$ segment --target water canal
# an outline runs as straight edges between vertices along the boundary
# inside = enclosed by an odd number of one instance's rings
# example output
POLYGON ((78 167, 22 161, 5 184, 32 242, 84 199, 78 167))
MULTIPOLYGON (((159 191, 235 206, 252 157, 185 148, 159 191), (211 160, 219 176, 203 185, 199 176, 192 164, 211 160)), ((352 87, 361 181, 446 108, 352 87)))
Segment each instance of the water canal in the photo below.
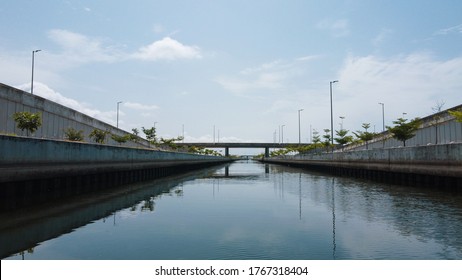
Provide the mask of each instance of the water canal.
POLYGON ((126 259, 316 259, 320 260, 343 259, 462 259, 462 196, 425 189, 384 184, 318 173, 276 165, 267 165, 252 161, 240 161, 230 164, 176 177, 137 184, 40 207, 11 213, 2 213, 2 228, 0 232, 0 254, 3 259, 126 259))

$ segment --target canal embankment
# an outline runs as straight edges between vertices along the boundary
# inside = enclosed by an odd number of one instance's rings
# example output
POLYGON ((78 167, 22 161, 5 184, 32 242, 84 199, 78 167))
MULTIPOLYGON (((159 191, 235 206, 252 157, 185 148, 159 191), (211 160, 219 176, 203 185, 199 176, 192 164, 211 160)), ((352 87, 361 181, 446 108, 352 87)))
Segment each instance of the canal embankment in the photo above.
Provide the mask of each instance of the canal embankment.
POLYGON ((66 141, 0 135, 0 194, 3 210, 29 204, 73 195, 121 185, 164 177, 170 175, 183 173, 188 171, 228 162, 232 159, 222 157, 154 150, 66 141))
POLYGON ((368 179, 390 183, 426 187, 431 187, 437 189, 451 190, 460 192, 462 189, 462 143, 455 143, 451 144, 435 145, 408 147, 339 152, 341 151, 312 154, 297 154, 299 155, 265 158, 261 162, 280 164, 305 168, 334 174, 342 176, 349 176, 368 179))

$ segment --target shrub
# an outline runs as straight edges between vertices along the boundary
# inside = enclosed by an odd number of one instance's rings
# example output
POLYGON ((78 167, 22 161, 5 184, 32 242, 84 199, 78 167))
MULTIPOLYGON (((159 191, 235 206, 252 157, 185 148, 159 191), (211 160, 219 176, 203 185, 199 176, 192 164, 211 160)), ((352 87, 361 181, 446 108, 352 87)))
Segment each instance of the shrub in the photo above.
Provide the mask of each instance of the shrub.
POLYGON ((27 134, 28 137, 30 133, 34 133, 42 124, 41 115, 39 112, 34 114, 35 113, 25 112, 17 112, 13 114, 13 118, 16 123, 17 123, 17 127, 22 131, 26 130, 27 134))

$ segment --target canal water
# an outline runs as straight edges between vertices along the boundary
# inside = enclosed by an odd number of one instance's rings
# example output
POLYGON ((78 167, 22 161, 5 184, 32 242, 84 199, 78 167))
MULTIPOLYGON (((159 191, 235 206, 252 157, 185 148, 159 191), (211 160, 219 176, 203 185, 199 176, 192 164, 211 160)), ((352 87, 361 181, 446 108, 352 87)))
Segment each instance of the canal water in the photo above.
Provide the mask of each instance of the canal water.
POLYGON ((414 260, 462 259, 462 196, 419 188, 391 185, 323 174, 300 169, 249 161, 239 161, 229 164, 175 177, 137 184, 11 213, 1 213, 0 253, 1 259, 77 259, 82 260, 201 259, 291 259, 304 260, 361 259, 414 260))

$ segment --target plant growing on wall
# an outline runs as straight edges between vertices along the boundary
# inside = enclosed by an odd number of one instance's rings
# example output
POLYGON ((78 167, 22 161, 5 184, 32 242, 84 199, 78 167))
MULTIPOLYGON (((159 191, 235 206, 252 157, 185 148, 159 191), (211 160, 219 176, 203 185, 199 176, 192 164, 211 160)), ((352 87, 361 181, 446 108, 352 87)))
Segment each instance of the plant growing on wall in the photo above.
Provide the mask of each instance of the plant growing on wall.
POLYGON ((393 138, 403 142, 403 146, 406 146, 406 141, 411 138, 415 136, 416 132, 419 128, 421 124, 420 118, 416 118, 407 122, 407 119, 402 118, 398 118, 397 120, 392 122, 396 125, 392 127, 387 126, 388 131, 393 135, 393 138))
POLYGON ((368 123, 363 123, 362 126, 364 129, 364 131, 361 131, 353 132, 354 135, 366 144, 366 149, 368 149, 368 142, 374 138, 376 134, 366 131, 370 128, 370 124, 368 123))
POLYGON ((182 136, 180 136, 176 138, 167 139, 161 138, 160 140, 163 145, 167 145, 170 149, 175 150, 179 149, 175 142, 184 140, 182 136))
POLYGON ((40 112, 36 113, 24 112, 17 112, 13 114, 13 118, 16 123, 17 123, 17 127, 22 131, 26 130, 27 136, 29 136, 29 133, 34 133, 42 124, 41 114, 40 112))
POLYGON ((157 144, 156 133, 156 128, 154 127, 148 129, 144 127, 142 127, 142 130, 145 135, 146 135, 146 139, 152 144, 157 144))
POLYGON ((89 137, 95 141, 95 142, 100 144, 104 144, 106 139, 107 134, 109 134, 109 131, 105 131, 98 129, 94 129, 89 135, 89 137))
POLYGON ((333 139, 337 142, 337 143, 341 145, 343 151, 344 145, 345 145, 353 141, 353 137, 349 135, 347 135, 349 131, 350 130, 342 129, 340 130, 336 130, 336 135, 339 136, 333 139))
POLYGON ((112 134, 111 137, 112 139, 120 144, 127 142, 127 141, 132 139, 132 135, 130 134, 126 134, 122 136, 116 135, 117 134, 112 134))
POLYGON ((451 116, 455 117, 456 121, 458 122, 462 122, 462 110, 450 110, 448 111, 451 116))
POLYGON ((318 145, 320 142, 321 144, 321 139, 318 131, 317 130, 313 130, 312 134, 313 134, 312 140, 313 144, 318 145))
POLYGON ((64 130, 65 138, 66 140, 73 141, 82 141, 84 140, 83 131, 81 130, 77 131, 77 130, 71 127, 68 128, 64 130))
POLYGON ((331 144, 331 138, 330 129, 324 129, 324 133, 326 133, 321 137, 324 139, 323 144, 326 148, 327 151, 328 149, 331 144))

